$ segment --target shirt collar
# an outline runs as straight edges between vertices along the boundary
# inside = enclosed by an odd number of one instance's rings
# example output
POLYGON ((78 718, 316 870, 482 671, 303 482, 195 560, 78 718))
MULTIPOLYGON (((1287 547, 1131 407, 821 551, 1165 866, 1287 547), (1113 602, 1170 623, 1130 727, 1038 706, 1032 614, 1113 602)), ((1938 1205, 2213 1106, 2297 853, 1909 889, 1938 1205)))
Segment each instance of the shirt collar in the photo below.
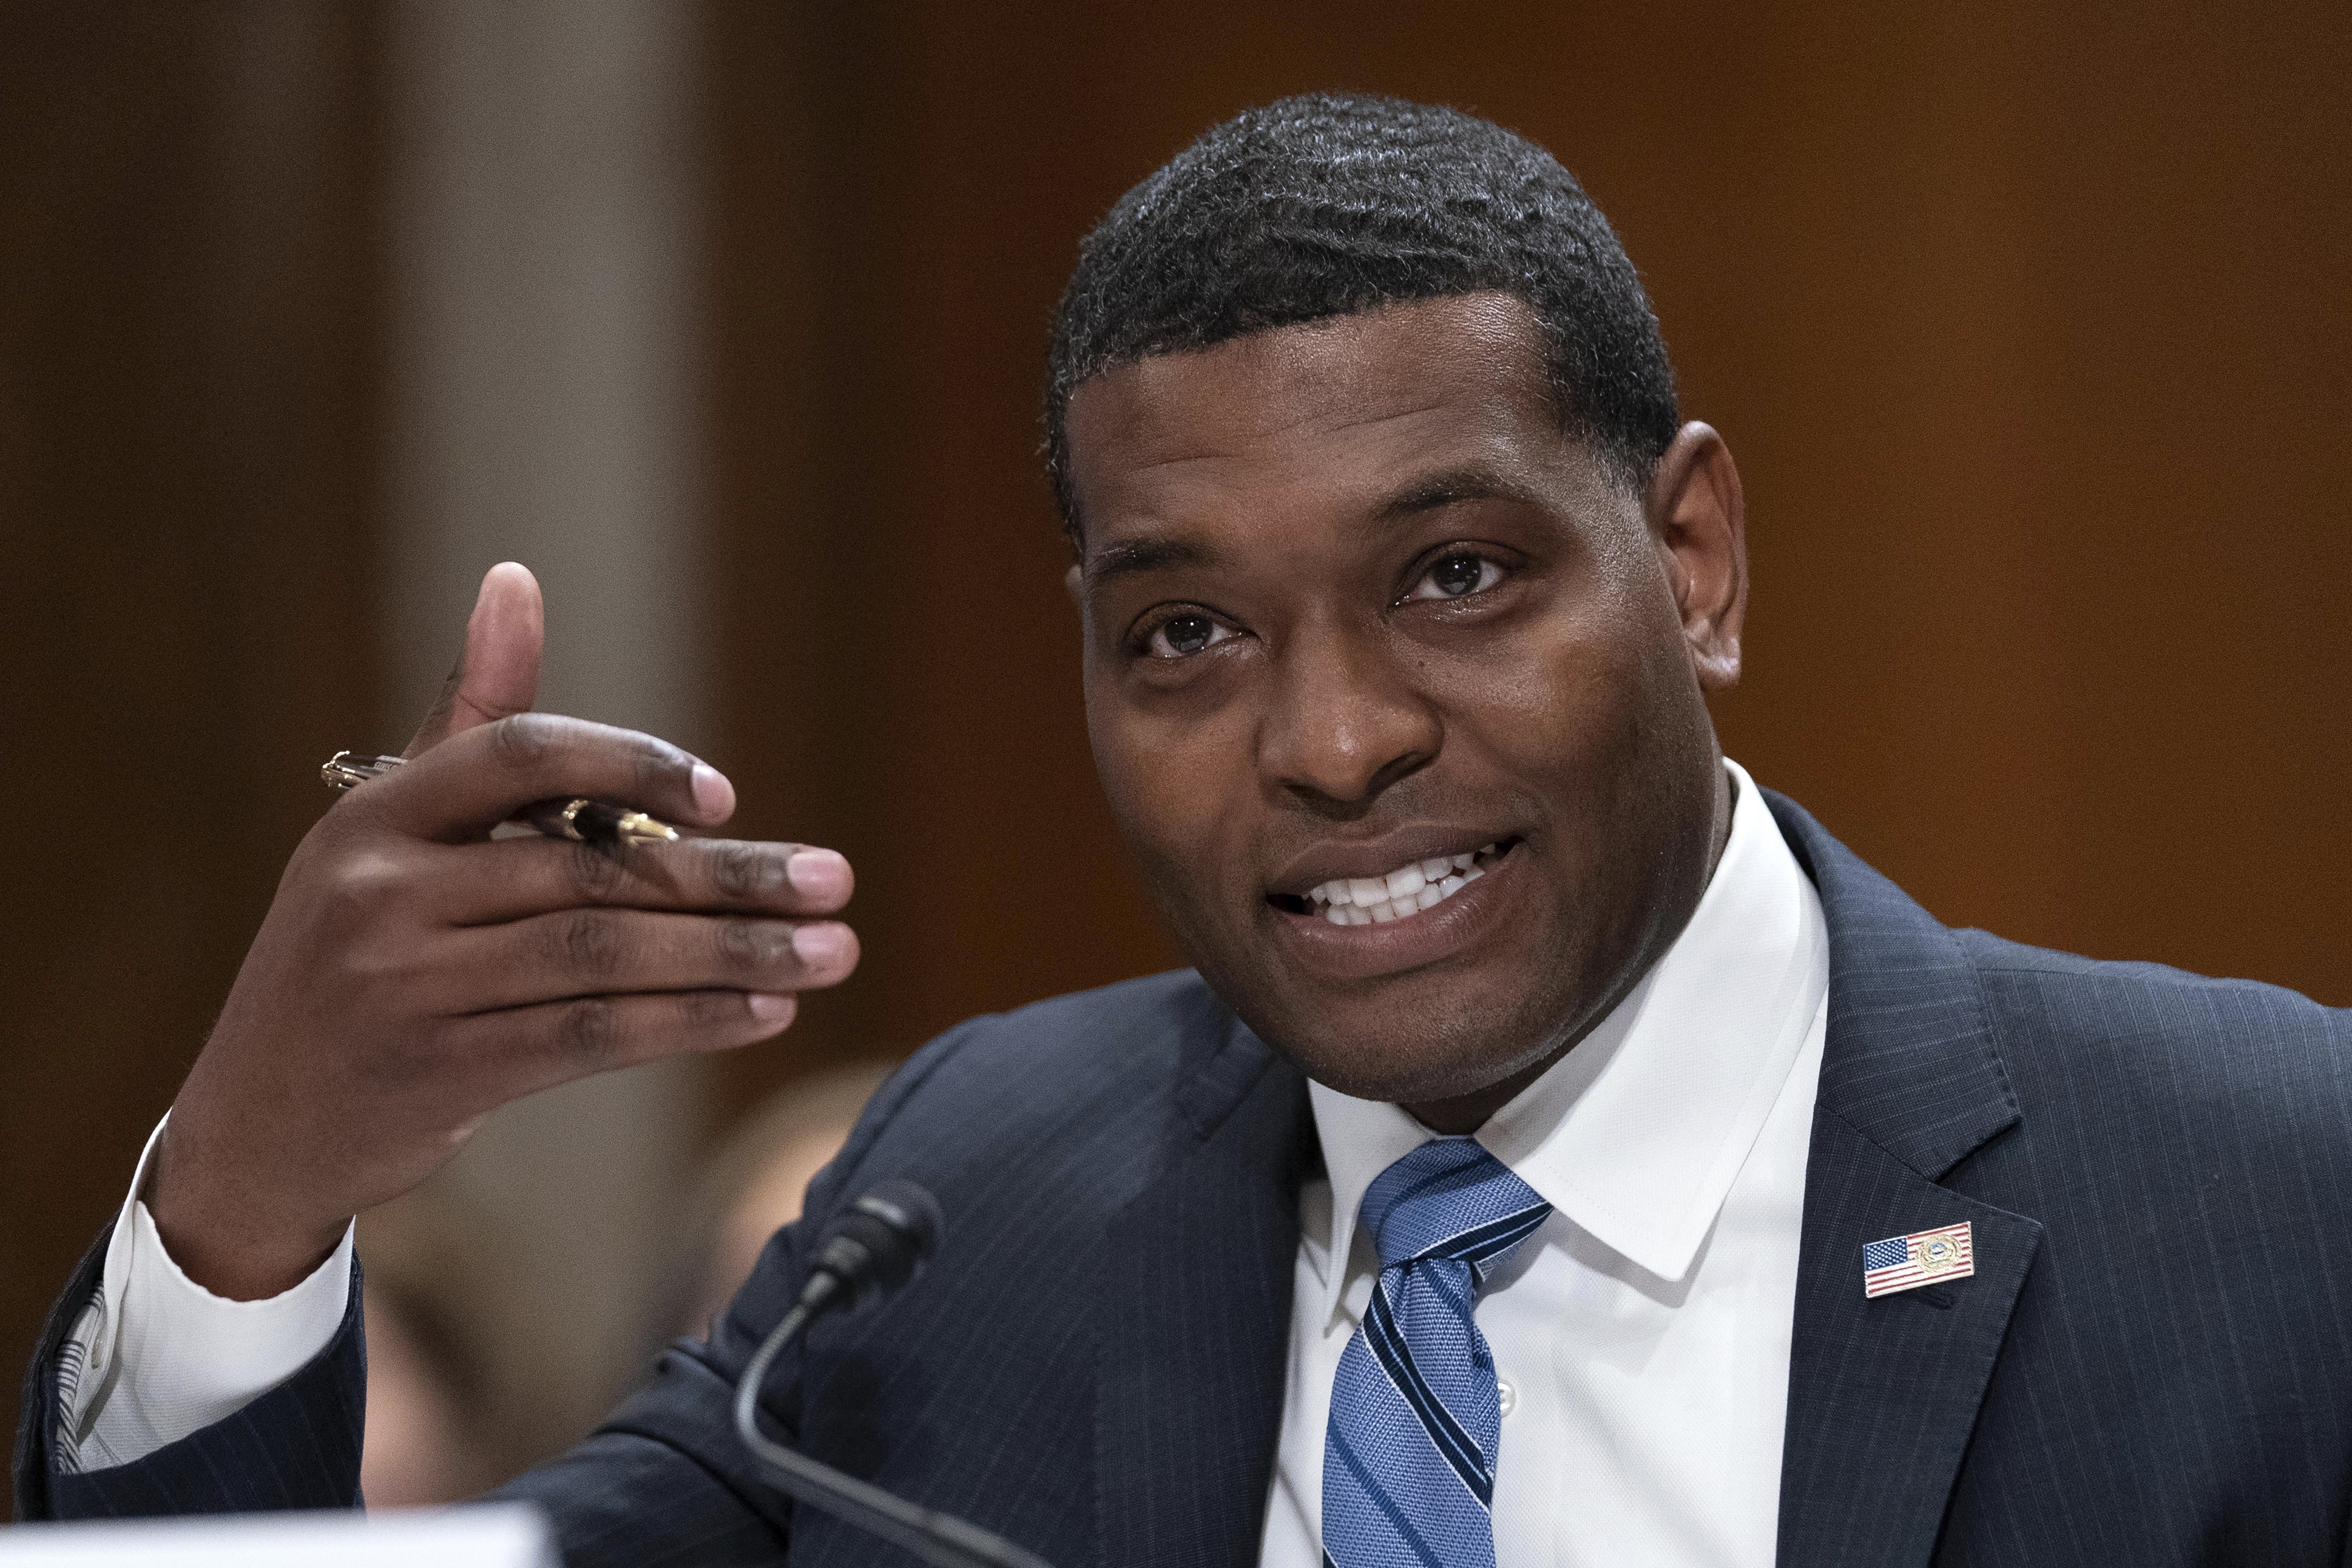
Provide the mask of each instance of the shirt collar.
MULTIPOLYGON (((1659 962, 1586 1037, 1473 1135, 1566 1218, 1648 1273, 1671 1283, 1685 1276, 1779 1095, 1827 990, 1827 936, 1819 900, 1744 770, 1727 760, 1736 794, 1727 847, 1690 921, 1659 962)), ((1310 1098, 1332 1191, 1331 1227, 1324 1275, 1326 1322, 1343 1299, 1362 1194, 1387 1166, 1435 1135, 1396 1105, 1359 1100, 1310 1081, 1310 1098)))

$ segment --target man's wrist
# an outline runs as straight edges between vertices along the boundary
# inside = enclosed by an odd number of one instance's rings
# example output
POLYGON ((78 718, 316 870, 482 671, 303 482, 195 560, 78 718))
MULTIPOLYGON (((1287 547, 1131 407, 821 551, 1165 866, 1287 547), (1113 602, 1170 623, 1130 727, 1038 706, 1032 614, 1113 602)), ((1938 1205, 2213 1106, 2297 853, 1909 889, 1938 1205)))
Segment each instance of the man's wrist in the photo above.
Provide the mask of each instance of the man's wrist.
POLYGON ((224 1237, 201 1226, 178 1227, 151 1206, 159 1237, 167 1253, 189 1279, 213 1294, 228 1300, 245 1302, 266 1300, 287 1293, 315 1273, 341 1243, 341 1226, 299 1245, 289 1246, 281 1236, 224 1237))
POLYGON ((174 1264, 188 1279, 215 1295, 234 1301, 260 1301, 284 1294, 311 1276, 340 1245, 351 1216, 280 1215, 260 1194, 240 1192, 209 1178, 209 1173, 174 1157, 173 1129, 167 1128, 145 1203, 159 1237, 174 1264))

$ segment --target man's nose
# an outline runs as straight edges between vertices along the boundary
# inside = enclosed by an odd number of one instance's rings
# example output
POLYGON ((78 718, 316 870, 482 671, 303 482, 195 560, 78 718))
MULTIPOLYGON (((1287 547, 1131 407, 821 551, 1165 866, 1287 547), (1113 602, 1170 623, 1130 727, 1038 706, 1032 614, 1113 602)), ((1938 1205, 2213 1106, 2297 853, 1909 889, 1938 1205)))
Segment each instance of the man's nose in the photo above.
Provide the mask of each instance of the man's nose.
POLYGON ((1261 741, 1261 768, 1270 783, 1325 811, 1360 806, 1435 758, 1444 728, 1434 710, 1375 638, 1335 630, 1320 630, 1294 638, 1276 660, 1276 690, 1261 741))

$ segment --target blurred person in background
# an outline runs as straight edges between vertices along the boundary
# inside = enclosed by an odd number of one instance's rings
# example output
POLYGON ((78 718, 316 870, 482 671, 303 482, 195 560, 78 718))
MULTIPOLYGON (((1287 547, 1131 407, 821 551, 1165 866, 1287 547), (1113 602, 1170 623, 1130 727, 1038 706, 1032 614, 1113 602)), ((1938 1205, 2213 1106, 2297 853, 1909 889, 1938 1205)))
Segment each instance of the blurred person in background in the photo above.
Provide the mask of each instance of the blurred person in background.
POLYGON ((373 1265, 366 1271, 363 1291, 369 1352, 369 1386, 361 1473, 362 1492, 370 1509, 436 1505, 464 1500, 501 1479, 482 1453, 480 1388, 448 1314, 436 1308, 422 1290, 388 1286, 373 1265))
MULTIPOLYGON (((362 1215, 357 1228, 369 1360, 361 1489, 370 1509, 444 1504, 466 1500, 517 1473, 546 1444, 520 1393, 493 1376, 484 1348, 493 1331, 484 1309, 497 1295, 467 1263, 497 1247, 458 1245, 460 1230, 483 1222, 445 1194, 436 1205, 401 1198, 362 1215)), ((798 1218, 808 1184, 837 1152, 891 1064, 866 1062, 813 1075, 770 1096, 730 1133, 695 1175, 677 1210, 685 1217, 650 1302, 654 1341, 709 1335, 716 1316, 740 1288, 773 1235, 798 1218)))
POLYGON ((851 1065, 797 1081, 770 1097, 729 1135, 695 1179, 684 1210, 691 1218, 667 1273, 672 1288, 657 1309, 663 1337, 709 1335, 716 1316, 737 1293, 775 1233, 799 1217, 807 1186, 840 1150, 863 1109, 891 1069, 886 1063, 851 1065))
POLYGON ((521 1467, 507 1463, 499 1389, 490 1376, 483 1310, 487 1284, 470 1262, 486 1249, 459 1244, 467 1228, 478 1223, 464 1205, 448 1200, 428 1205, 411 1195, 369 1211, 356 1226, 362 1268, 369 1384, 361 1470, 363 1497, 370 1509, 439 1505, 473 1496, 521 1467))

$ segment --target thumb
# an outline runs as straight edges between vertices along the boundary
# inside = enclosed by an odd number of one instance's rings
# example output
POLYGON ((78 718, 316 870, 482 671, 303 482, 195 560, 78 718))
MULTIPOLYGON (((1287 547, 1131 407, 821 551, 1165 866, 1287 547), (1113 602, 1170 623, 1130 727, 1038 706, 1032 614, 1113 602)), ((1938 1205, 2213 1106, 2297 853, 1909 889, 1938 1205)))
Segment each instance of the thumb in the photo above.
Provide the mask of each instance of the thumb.
POLYGON ((529 570, 515 562, 498 563, 486 574, 467 624, 464 648, 436 704, 402 754, 413 758, 452 735, 533 707, 543 646, 543 605, 540 586, 529 570))

